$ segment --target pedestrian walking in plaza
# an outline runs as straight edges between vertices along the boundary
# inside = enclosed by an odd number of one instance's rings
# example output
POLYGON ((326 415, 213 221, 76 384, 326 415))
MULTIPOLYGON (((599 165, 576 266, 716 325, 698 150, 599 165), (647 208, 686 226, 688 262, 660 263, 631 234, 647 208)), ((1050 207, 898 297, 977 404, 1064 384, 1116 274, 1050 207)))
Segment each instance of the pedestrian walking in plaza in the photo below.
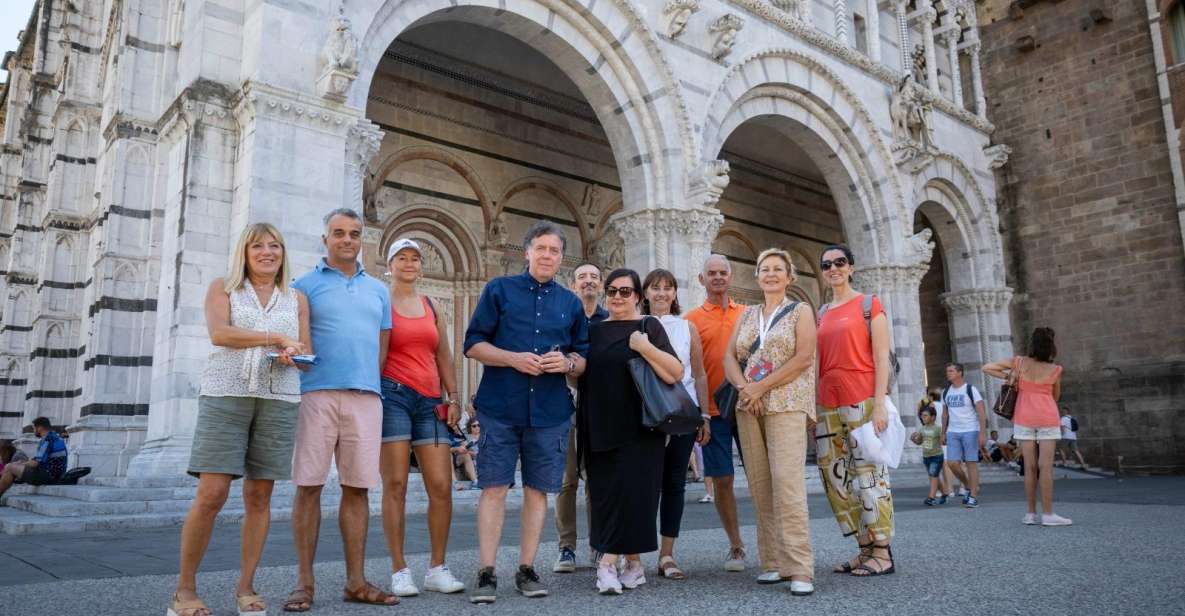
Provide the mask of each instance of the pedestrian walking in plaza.
POLYGON ((709 433, 710 437, 702 447, 705 482, 708 486, 704 502, 714 502, 722 526, 730 542, 723 566, 726 571, 737 572, 745 570, 746 550, 740 534, 737 506, 733 488, 734 477, 733 442, 735 438, 735 418, 722 418, 712 395, 725 381, 724 359, 737 321, 744 311, 744 306, 736 303, 729 295, 732 278, 731 265, 723 255, 713 254, 706 259, 698 278, 708 294, 705 303, 687 312, 686 319, 695 326, 701 338, 704 352, 704 364, 708 382, 709 433))
POLYGON ((924 408, 918 413, 922 424, 914 434, 913 441, 922 448, 923 464, 927 471, 930 487, 928 495, 923 503, 928 506, 945 505, 947 498, 946 494, 941 492, 941 477, 944 464, 944 455, 940 444, 942 431, 935 421, 936 411, 927 399, 923 399, 924 408))
POLYGON ((216 517, 228 498, 232 480, 243 478, 242 496, 245 513, 242 523, 240 576, 235 595, 240 614, 264 614, 267 602, 254 591, 254 579, 270 524, 270 500, 275 480, 289 480, 300 393, 300 372, 291 357, 310 352, 309 308, 304 294, 289 285, 291 274, 285 241, 278 229, 264 222, 248 226, 238 237, 226 276, 210 283, 204 303, 206 323, 212 348, 201 379, 196 422, 188 470, 199 481, 196 494, 181 531, 180 574, 170 613, 176 616, 207 616, 212 613, 196 595, 196 574, 210 539, 216 517))
POLYGON ((398 604, 398 597, 381 590, 365 579, 365 549, 369 518, 368 491, 379 486, 380 449, 383 424, 381 374, 387 355, 392 311, 388 287, 367 273, 358 257, 362 243, 362 218, 355 210, 341 208, 326 215, 323 242, 328 252, 313 269, 293 284, 308 297, 312 346, 321 361, 301 376, 301 398, 293 463, 293 481, 297 488, 291 517, 298 562, 298 586, 285 601, 285 611, 308 611, 313 604, 315 583, 313 568, 321 521, 321 494, 329 472, 331 460, 336 459, 341 495, 338 519, 344 550, 346 577, 343 599, 348 602, 384 605, 398 604))
POLYGON ((457 491, 468 489, 459 482, 463 481, 469 481, 471 487, 476 487, 477 478, 476 465, 476 456, 480 449, 478 444, 480 439, 480 424, 474 416, 469 421, 465 428, 466 434, 463 438, 460 434, 455 434, 452 446, 458 477, 457 491))
POLYGON ((1060 418, 1061 438, 1059 444, 1058 453, 1062 459, 1064 464, 1068 465, 1071 461, 1071 456, 1076 457, 1080 468, 1087 468, 1083 455, 1080 451, 1077 444, 1078 438, 1079 423, 1073 415, 1065 414, 1060 418))
POLYGON ((818 332, 818 402, 820 410, 816 427, 816 452, 825 492, 844 536, 855 536, 860 550, 857 556, 837 566, 834 571, 864 577, 894 573, 895 567, 890 544, 894 533, 894 512, 887 466, 865 462, 860 443, 851 438, 852 431, 871 421, 878 434, 886 430, 888 418, 886 403, 891 368, 888 319, 878 297, 861 295, 850 286, 855 267, 851 250, 842 244, 825 248, 819 261, 825 283, 830 287, 834 300, 820 309, 818 332))
POLYGON ((36 453, 31 459, 10 445, 13 450, 3 467, 4 471, 0 475, 0 497, 15 483, 31 485, 48 485, 57 482, 66 473, 68 454, 66 443, 52 428, 50 420, 45 417, 37 417, 32 422, 34 433, 40 440, 36 453))
POLYGON ((787 292, 797 277, 788 251, 767 248, 757 258, 756 278, 765 298, 763 304, 748 307, 738 323, 725 358, 726 376, 738 390, 737 424, 745 457, 745 471, 756 512, 759 555, 763 572, 756 580, 761 584, 774 584, 789 580, 791 595, 804 596, 813 593, 814 560, 810 540, 805 475, 808 423, 815 421, 815 371, 816 327, 810 305, 788 299, 787 292))
POLYGON ((942 442, 946 447, 946 465, 968 491, 963 500, 964 507, 977 508, 980 487, 978 470, 979 450, 986 442, 986 412, 983 399, 978 389, 964 380, 964 368, 962 364, 953 363, 946 365, 946 377, 949 383, 942 391, 942 442))
POLYGON ((428 500, 428 525, 431 547, 429 567, 423 579, 424 590, 445 593, 461 592, 465 587, 450 571, 445 561, 452 511, 450 432, 459 423, 461 411, 452 354, 448 342, 450 330, 444 317, 427 297, 418 294, 416 284, 422 276, 422 251, 414 239, 397 239, 389 248, 387 262, 391 280, 391 329, 381 382, 383 415, 380 459, 383 528, 391 558, 391 592, 399 597, 417 596, 419 592, 404 557, 406 496, 411 454, 414 450, 428 500), (447 403, 442 402, 442 392, 447 393, 447 403))
POLYGON ((1053 362, 1057 354, 1054 331, 1047 327, 1038 327, 1032 332, 1027 355, 990 363, 983 367, 983 372, 989 376, 1003 380, 1013 379, 1017 392, 1013 420, 1013 438, 1020 443, 1027 505, 1027 512, 1022 520, 1025 525, 1064 526, 1071 525, 1072 521, 1053 512, 1053 467, 1054 451, 1061 437, 1060 418, 1057 404, 1061 391, 1060 379, 1063 368, 1053 362), (1039 486, 1042 514, 1039 519, 1035 508, 1039 486))
POLYGON ((596 587, 601 594, 620 594, 623 588, 635 588, 646 582, 639 554, 656 550, 656 520, 662 483, 666 435, 643 426, 643 402, 626 363, 633 358, 644 358, 661 380, 669 384, 679 383, 685 371, 659 319, 640 315, 641 281, 634 270, 618 269, 606 276, 606 306, 611 316, 591 327, 586 377, 582 381, 581 402, 578 413, 579 451, 587 477, 591 506, 590 542, 594 550, 602 554, 597 568, 596 587), (619 575, 617 565, 619 554, 627 559, 619 575))
MULTIPOLYGON (((574 424, 569 433, 566 461, 562 486, 555 499, 555 520, 559 552, 552 571, 556 573, 570 573, 576 571, 576 557, 575 550, 577 545, 576 498, 581 474, 577 458, 576 429, 574 424)), ((608 313, 599 303, 603 286, 600 267, 590 262, 583 262, 574 269, 571 290, 580 298, 588 326, 608 318, 608 313)), ((575 398, 579 391, 577 377, 568 377, 568 385, 575 398)), ((587 502, 588 495, 586 486, 586 517, 590 509, 587 502)))
POLYGON ((684 508, 688 462, 694 459, 693 451, 696 444, 705 444, 710 438, 707 409, 708 392, 707 377, 704 367, 702 342, 694 325, 679 316, 681 312, 677 296, 678 288, 674 274, 664 268, 649 272, 642 285, 642 313, 659 319, 676 354, 683 366, 680 383, 703 412, 704 424, 697 433, 670 436, 666 444, 662 466, 662 485, 660 497, 660 545, 658 571, 665 578, 679 580, 687 578, 685 572, 679 568, 673 556, 674 544, 679 534, 684 508))
POLYGON ((464 341, 466 356, 485 365, 475 404, 483 433, 477 460, 478 484, 482 491, 478 506, 479 572, 469 599, 475 603, 492 603, 496 598, 497 579, 494 566, 505 514, 505 503, 520 458, 523 488, 519 564, 515 577, 516 590, 528 597, 542 597, 549 594, 533 566, 548 508, 547 493, 557 493, 562 486, 573 407, 565 376, 577 377, 583 372, 588 344, 588 325, 580 299, 555 281, 566 247, 565 235, 556 224, 542 220, 529 228, 523 241, 528 269, 519 275, 496 278, 485 286, 471 319, 464 341))

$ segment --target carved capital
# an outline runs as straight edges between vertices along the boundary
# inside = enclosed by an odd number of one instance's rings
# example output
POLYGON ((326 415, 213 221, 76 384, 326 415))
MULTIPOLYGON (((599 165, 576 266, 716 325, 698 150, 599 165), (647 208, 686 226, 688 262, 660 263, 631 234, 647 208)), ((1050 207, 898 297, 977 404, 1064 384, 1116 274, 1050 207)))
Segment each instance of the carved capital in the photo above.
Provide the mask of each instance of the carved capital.
POLYGON ((920 263, 906 264, 895 263, 891 264, 880 264, 861 267, 856 269, 854 276, 856 286, 863 290, 885 293, 894 292, 917 293, 920 285, 921 280, 929 268, 929 263, 920 263))
POLYGON ((973 314, 980 311, 991 312, 1007 310, 1011 303, 1013 296, 1012 289, 1005 287, 1000 288, 976 289, 946 293, 940 296, 942 303, 952 315, 967 314, 973 314))
POLYGON ((652 243, 655 226, 653 210, 640 210, 638 211, 615 214, 610 220, 610 229, 618 235, 625 244, 652 243))

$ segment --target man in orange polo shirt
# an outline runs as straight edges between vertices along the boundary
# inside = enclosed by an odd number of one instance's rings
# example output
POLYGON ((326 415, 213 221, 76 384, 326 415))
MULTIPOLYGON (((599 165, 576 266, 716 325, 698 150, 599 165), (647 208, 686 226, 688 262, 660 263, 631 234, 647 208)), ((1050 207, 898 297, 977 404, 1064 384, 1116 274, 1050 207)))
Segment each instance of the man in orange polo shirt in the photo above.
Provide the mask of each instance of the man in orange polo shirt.
MULTIPOLYGON (((709 393, 713 392, 725 381, 724 358, 734 327, 745 307, 734 302, 728 295, 732 277, 730 264, 724 256, 713 253, 705 262, 698 279, 707 291, 707 299, 703 305, 688 312, 685 318, 697 328, 703 346, 704 362, 708 380, 709 393)), ((736 502, 733 490, 734 467, 732 446, 734 430, 732 423, 721 418, 713 397, 709 395, 710 430, 711 438, 703 448, 704 476, 713 479, 716 508, 731 545, 724 566, 725 571, 743 571, 745 567, 745 549, 740 535, 736 502)))

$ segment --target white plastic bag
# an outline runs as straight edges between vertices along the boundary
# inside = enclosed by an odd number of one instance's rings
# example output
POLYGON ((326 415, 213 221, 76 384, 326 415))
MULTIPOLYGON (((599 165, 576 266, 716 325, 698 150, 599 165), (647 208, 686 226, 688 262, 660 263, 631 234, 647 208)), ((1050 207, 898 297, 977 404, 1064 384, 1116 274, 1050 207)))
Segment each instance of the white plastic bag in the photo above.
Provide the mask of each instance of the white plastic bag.
POLYGON ((887 426, 885 431, 878 436, 876 432, 872 421, 868 421, 852 432, 860 446, 863 459, 874 464, 883 464, 894 469, 899 466, 906 438, 906 432, 898 411, 890 398, 886 397, 885 404, 887 419, 887 426))

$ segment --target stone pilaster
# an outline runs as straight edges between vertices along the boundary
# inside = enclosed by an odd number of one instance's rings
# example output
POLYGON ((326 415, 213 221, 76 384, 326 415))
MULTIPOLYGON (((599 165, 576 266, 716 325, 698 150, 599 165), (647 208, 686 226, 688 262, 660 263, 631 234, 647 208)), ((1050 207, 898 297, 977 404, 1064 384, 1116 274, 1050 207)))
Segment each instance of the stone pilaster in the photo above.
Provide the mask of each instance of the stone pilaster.
POLYGON ((982 71, 980 61, 980 43, 976 42, 968 47, 967 51, 970 57, 970 66, 972 74, 972 82, 975 101, 975 112, 981 118, 986 119, 986 106, 987 108, 982 79, 982 71))
POLYGON ((935 48, 935 38, 933 30, 933 25, 938 16, 937 10, 927 3, 927 8, 921 12, 921 18, 923 26, 923 40, 926 63, 926 73, 927 85, 931 92, 936 95, 940 94, 935 48))
POLYGON ((944 41, 946 44, 951 68, 952 100, 957 107, 961 109, 964 108, 961 68, 959 62, 958 41, 960 37, 960 32, 956 23, 955 29, 947 32, 944 36, 944 41))
MULTIPOLYGON (((967 379, 980 388, 989 407, 996 401, 999 382, 987 381, 980 370, 985 363, 1010 357, 1013 353, 1009 308, 1012 297, 1012 289, 1005 288, 973 289, 942 294, 942 301, 948 312, 954 337, 953 343, 954 360, 964 364, 967 370, 967 379)), ((988 420, 989 425, 994 426, 1003 421, 992 414, 988 420)))
POLYGON ((875 63, 882 62, 881 53, 880 28, 879 23, 880 13, 879 0, 866 0, 866 13, 865 17, 866 33, 865 31, 867 53, 869 58, 875 63))
POLYGON ((893 0, 893 3, 897 25, 901 68, 902 74, 909 74, 912 70, 913 66, 911 54, 912 47, 909 23, 907 12, 908 0, 893 0))
POLYGON ((846 46, 850 45, 848 37, 848 13, 847 0, 833 0, 833 8, 835 23, 835 37, 842 45, 846 46))

